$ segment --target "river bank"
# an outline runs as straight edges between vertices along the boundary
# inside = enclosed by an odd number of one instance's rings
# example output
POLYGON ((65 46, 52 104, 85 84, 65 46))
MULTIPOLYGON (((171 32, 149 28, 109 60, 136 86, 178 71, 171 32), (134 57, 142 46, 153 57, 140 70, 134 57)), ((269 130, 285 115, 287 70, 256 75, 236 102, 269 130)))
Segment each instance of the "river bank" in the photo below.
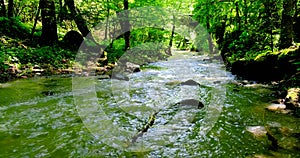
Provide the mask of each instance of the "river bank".
POLYGON ((272 84, 274 88, 277 92, 278 101, 274 101, 275 105, 271 105, 268 109, 272 111, 277 111, 288 110, 284 113, 290 113, 298 117, 300 116, 299 112, 300 106, 299 100, 300 94, 300 89, 298 88, 300 85, 300 75, 299 71, 300 63, 300 53, 299 44, 286 49, 273 52, 269 51, 258 55, 256 57, 245 59, 239 59, 231 60, 227 65, 232 73, 236 75, 242 79, 254 80, 263 83, 272 84))

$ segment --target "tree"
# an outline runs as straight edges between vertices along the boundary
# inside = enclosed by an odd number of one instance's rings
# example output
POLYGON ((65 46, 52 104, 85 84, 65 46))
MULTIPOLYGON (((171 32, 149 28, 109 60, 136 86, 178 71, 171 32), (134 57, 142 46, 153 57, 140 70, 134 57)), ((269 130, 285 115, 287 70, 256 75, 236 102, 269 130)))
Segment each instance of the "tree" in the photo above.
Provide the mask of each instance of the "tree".
POLYGON ((207 39, 209 50, 210 53, 214 53, 213 48, 213 41, 211 36, 213 31, 212 26, 214 27, 215 24, 214 19, 218 19, 217 18, 214 13, 218 7, 217 2, 213 1, 203 0, 199 0, 195 7, 196 7, 194 11, 196 19, 206 28, 208 33, 207 38, 207 39))
POLYGON ((58 40, 57 29, 56 19, 55 12, 55 5, 53 0, 42 0, 40 1, 41 7, 42 25, 42 31, 41 40, 41 44, 46 45, 51 45, 55 44, 58 40))
POLYGON ((9 18, 13 17, 14 1, 13 0, 9 0, 8 5, 8 16, 9 18))
POLYGON ((75 7, 74 0, 65 0, 65 2, 69 9, 71 13, 72 18, 75 22, 77 26, 77 27, 81 33, 83 37, 85 37, 89 34, 90 30, 89 30, 85 20, 81 15, 80 10, 75 7))
POLYGON ((296 3, 296 0, 284 0, 283 5, 283 9, 281 23, 281 30, 280 35, 279 48, 282 49, 287 48, 291 46, 293 42, 293 21, 294 11, 294 7, 296 3))
POLYGON ((0 0, 1 9, 0 16, 1 16, 5 17, 6 15, 6 10, 4 0, 0 0))
POLYGON ((130 48, 130 25, 128 17, 129 18, 128 12, 125 11, 128 10, 128 0, 124 0, 124 8, 125 12, 124 17, 125 21, 123 23, 121 27, 123 27, 124 31, 125 29, 126 31, 124 35, 125 43, 125 51, 130 48))

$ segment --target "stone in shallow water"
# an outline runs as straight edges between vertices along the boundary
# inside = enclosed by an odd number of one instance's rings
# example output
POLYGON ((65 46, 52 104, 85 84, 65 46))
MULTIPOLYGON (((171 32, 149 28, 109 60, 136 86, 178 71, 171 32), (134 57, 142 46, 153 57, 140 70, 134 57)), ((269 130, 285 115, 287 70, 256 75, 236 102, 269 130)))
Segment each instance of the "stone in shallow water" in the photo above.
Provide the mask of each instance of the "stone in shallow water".
POLYGON ((267 131, 265 127, 263 126, 250 126, 246 127, 246 130, 251 133, 255 136, 257 137, 266 136, 267 131))
POLYGON ((141 70, 139 65, 129 62, 126 62, 125 66, 126 65, 125 71, 126 70, 128 72, 140 72, 141 70))
POLYGON ((176 105, 181 105, 186 106, 184 105, 191 106, 197 106, 199 108, 203 108, 204 106, 204 104, 198 100, 194 99, 186 99, 184 100, 183 100, 177 103, 176 105))
POLYGON ((280 111, 285 109, 286 107, 286 105, 282 104, 272 104, 266 107, 266 109, 270 111, 280 111))
POLYGON ((111 77, 113 79, 122 80, 129 81, 129 77, 126 76, 126 75, 119 73, 113 73, 111 77))
POLYGON ((201 85, 197 82, 193 80, 188 80, 186 81, 181 83, 180 85, 185 85, 194 86, 198 86, 201 85))
POLYGON ((96 77, 100 80, 106 79, 110 79, 110 76, 108 75, 100 75, 96 77))
POLYGON ((296 108, 300 108, 300 98, 299 100, 300 96, 300 88, 292 88, 288 89, 288 92, 284 102, 287 106, 288 109, 292 109, 294 110, 296 108))

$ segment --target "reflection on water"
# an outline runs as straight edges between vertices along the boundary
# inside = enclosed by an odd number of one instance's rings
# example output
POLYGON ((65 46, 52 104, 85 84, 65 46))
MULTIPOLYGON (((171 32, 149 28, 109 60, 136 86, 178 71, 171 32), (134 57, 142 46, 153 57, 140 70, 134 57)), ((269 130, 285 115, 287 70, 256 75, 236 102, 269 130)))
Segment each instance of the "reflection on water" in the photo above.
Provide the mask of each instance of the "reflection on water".
MULTIPOLYGON (((57 77, 20 80, 0 85, 0 157, 55 157, 59 156, 68 157, 119 157, 123 156, 130 157, 230 157, 242 157, 273 154, 279 157, 299 157, 300 153, 293 148, 289 150, 281 149, 275 153, 268 150, 270 143, 266 137, 258 138, 246 131, 247 127, 254 126, 277 126, 291 129, 295 133, 300 133, 299 124, 300 120, 291 116, 271 113, 264 110, 266 103, 273 99, 271 90, 266 86, 236 86, 234 76, 224 70, 222 63, 202 61, 206 56, 194 56, 190 53, 177 53, 167 61, 153 63, 141 72, 132 74, 129 81, 107 80, 93 80, 96 99, 92 97, 81 97, 81 106, 74 103, 72 88, 72 79, 57 77), (134 144, 130 144, 130 140, 147 122, 154 112, 157 112, 154 124, 134 144), (176 106, 175 104, 185 99, 196 99, 204 103, 204 108, 189 106, 176 106), (179 85, 179 83, 190 79, 196 81, 201 84, 197 86, 179 85), (83 109, 77 109, 78 106, 85 109, 86 118, 80 118, 78 112, 83 109), (112 125, 103 126, 108 119, 112 125), (111 127, 121 130, 104 129, 104 127, 111 127), (94 129, 105 131, 112 133, 102 133, 94 129), (121 146, 128 151, 120 150, 121 146), (86 103, 95 103, 93 106, 86 103), (90 127, 84 125, 95 125, 90 127), (105 115, 107 120, 103 120, 105 115), (146 149, 156 149, 151 151, 146 149)), ((81 85, 83 90, 74 92, 82 95, 92 93, 93 89, 87 90, 83 88, 91 85, 81 85)))

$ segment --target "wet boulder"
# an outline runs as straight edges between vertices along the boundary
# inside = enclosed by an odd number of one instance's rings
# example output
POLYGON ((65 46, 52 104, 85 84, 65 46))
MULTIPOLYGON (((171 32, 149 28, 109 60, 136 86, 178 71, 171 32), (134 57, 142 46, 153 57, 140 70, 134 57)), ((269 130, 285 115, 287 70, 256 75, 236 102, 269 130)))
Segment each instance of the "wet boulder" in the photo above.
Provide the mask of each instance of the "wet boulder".
POLYGON ((130 62, 126 62, 125 67, 125 71, 128 72, 140 72, 141 70, 140 71, 140 66, 136 64, 130 62))
POLYGON ((179 83, 181 84, 179 85, 183 85, 194 86, 199 86, 201 85, 197 82, 193 80, 188 80, 184 82, 179 83))
POLYGON ((209 62, 212 62, 214 60, 211 58, 206 58, 201 61, 209 62))
POLYGON ((288 109, 299 109, 300 107, 299 99, 300 95, 300 88, 290 88, 288 91, 287 96, 285 98, 284 104, 286 105, 288 109))
POLYGON ((204 105, 201 101, 194 99, 186 99, 181 101, 177 103, 176 104, 176 105, 187 106, 194 106, 198 108, 203 108, 204 106, 204 105))
POLYGON ((266 136, 267 132, 266 128, 263 126, 250 126, 246 127, 246 130, 251 133, 256 137, 259 137, 266 136))
POLYGON ((276 103, 272 103, 266 107, 266 110, 275 112, 284 113, 285 114, 290 112, 290 110, 286 110, 286 105, 281 103, 277 104, 276 103))
POLYGON ((120 73, 114 72, 113 74, 112 72, 111 78, 114 79, 120 80, 129 81, 129 77, 122 73, 120 73))

